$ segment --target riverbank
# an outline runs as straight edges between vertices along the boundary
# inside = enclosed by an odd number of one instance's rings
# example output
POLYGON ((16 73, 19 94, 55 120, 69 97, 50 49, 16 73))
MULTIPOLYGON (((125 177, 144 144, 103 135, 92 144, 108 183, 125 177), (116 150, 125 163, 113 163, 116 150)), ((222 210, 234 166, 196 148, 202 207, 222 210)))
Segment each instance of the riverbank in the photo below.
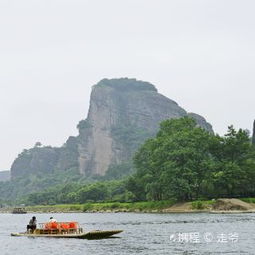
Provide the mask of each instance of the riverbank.
MULTIPOLYGON (((198 201, 179 203, 175 203, 175 201, 164 201, 142 202, 124 203, 118 202, 87 203, 85 204, 71 204, 49 205, 43 205, 29 206, 25 208, 28 213, 103 213, 112 212, 116 213, 120 212, 155 213, 199 213, 203 212, 214 213, 255 213, 255 200, 248 198, 243 200, 235 199, 222 199, 202 201, 198 201)), ((2 208, 0 212, 5 213, 10 213, 13 208, 2 208)))
POLYGON ((123 202, 107 202, 97 203, 75 204, 70 204, 43 206, 31 206, 26 208, 28 212, 40 212, 44 213, 53 212, 85 212, 89 213, 104 212, 160 212, 167 208, 171 207, 174 203, 174 201, 155 201, 153 202, 135 202, 131 203, 123 202))

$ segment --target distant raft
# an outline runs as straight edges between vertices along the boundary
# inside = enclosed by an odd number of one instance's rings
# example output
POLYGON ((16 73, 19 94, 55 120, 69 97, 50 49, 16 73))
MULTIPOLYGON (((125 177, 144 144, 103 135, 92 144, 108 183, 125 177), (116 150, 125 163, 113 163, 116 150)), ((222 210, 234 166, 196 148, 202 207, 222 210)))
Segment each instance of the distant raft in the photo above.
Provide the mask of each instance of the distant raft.
POLYGON ((17 207, 13 209, 12 212, 14 214, 25 214, 28 212, 24 209, 26 208, 21 207, 17 207))
POLYGON ((96 230, 87 232, 83 232, 83 230, 79 225, 77 222, 56 222, 52 223, 40 223, 40 228, 36 229, 33 233, 31 232, 11 233, 11 236, 20 237, 38 237, 59 238, 67 238, 88 239, 100 239, 112 237, 112 236, 120 233, 124 231, 122 230, 96 230))

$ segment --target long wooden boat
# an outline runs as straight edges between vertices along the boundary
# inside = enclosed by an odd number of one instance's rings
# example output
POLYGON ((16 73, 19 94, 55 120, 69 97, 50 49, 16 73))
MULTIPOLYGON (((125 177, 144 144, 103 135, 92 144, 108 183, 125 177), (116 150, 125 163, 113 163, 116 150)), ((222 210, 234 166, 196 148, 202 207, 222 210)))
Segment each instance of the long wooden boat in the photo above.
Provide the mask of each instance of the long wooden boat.
POLYGON ((36 229, 33 233, 29 232, 13 233, 11 233, 11 236, 20 237, 37 237, 58 238, 67 238, 88 239, 100 239, 112 237, 112 236, 120 233, 124 231, 120 230, 97 230, 85 232, 82 231, 84 230, 78 226, 80 225, 76 222, 60 222, 56 223, 43 223, 39 224, 40 228, 36 229), (71 228, 69 227, 67 226, 71 226, 71 228))
POLYGON ((112 236, 120 233, 124 231, 120 230, 114 230, 106 231, 94 230, 96 231, 91 231, 79 234, 73 233, 75 234, 41 234, 25 233, 27 232, 21 233, 11 233, 11 236, 22 237, 39 237, 58 238, 68 238, 87 239, 100 239, 112 237, 112 236))

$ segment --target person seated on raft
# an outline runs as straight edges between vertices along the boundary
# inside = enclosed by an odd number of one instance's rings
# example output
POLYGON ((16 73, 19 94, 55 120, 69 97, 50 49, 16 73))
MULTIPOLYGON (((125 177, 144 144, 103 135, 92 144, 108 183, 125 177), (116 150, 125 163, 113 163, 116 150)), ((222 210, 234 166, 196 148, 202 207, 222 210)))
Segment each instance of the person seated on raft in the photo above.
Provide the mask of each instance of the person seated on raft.
POLYGON ((45 225, 46 229, 51 229, 49 230, 58 229, 59 226, 58 225, 57 220, 52 217, 51 216, 49 222, 45 225))
POLYGON ((27 232, 29 232, 33 233, 36 228, 37 221, 35 216, 33 216, 31 220, 30 218, 29 224, 27 226, 27 232))
POLYGON ((49 223, 56 223, 58 221, 52 217, 50 217, 49 223))

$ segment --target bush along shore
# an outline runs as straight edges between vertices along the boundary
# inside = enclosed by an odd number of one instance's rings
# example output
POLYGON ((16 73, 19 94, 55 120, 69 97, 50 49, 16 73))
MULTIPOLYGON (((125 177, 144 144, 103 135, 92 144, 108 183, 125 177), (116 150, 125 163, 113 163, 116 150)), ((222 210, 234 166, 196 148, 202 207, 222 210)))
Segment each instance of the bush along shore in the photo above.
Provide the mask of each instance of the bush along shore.
POLYGON ((51 212, 85 212, 89 213, 98 212, 160 212, 167 208, 171 207, 174 203, 174 201, 157 201, 153 202, 135 202, 131 203, 123 202, 106 202, 96 203, 74 204, 51 205, 33 206, 26 207, 27 212, 40 212, 44 213, 51 212))
MULTIPOLYGON (((75 204, 46 205, 42 205, 30 206, 26 207, 27 212, 36 213, 104 213, 130 212, 151 213, 193 213, 200 212, 223 213, 255 213, 255 198, 245 198, 241 200, 237 199, 215 199, 203 201, 204 200, 198 200, 191 202, 176 203, 175 201, 164 201, 142 202, 134 202, 130 203, 124 202, 105 202, 97 203, 75 204)), ((6 208, 1 210, 4 212, 9 212, 13 209, 6 209, 6 208)))

